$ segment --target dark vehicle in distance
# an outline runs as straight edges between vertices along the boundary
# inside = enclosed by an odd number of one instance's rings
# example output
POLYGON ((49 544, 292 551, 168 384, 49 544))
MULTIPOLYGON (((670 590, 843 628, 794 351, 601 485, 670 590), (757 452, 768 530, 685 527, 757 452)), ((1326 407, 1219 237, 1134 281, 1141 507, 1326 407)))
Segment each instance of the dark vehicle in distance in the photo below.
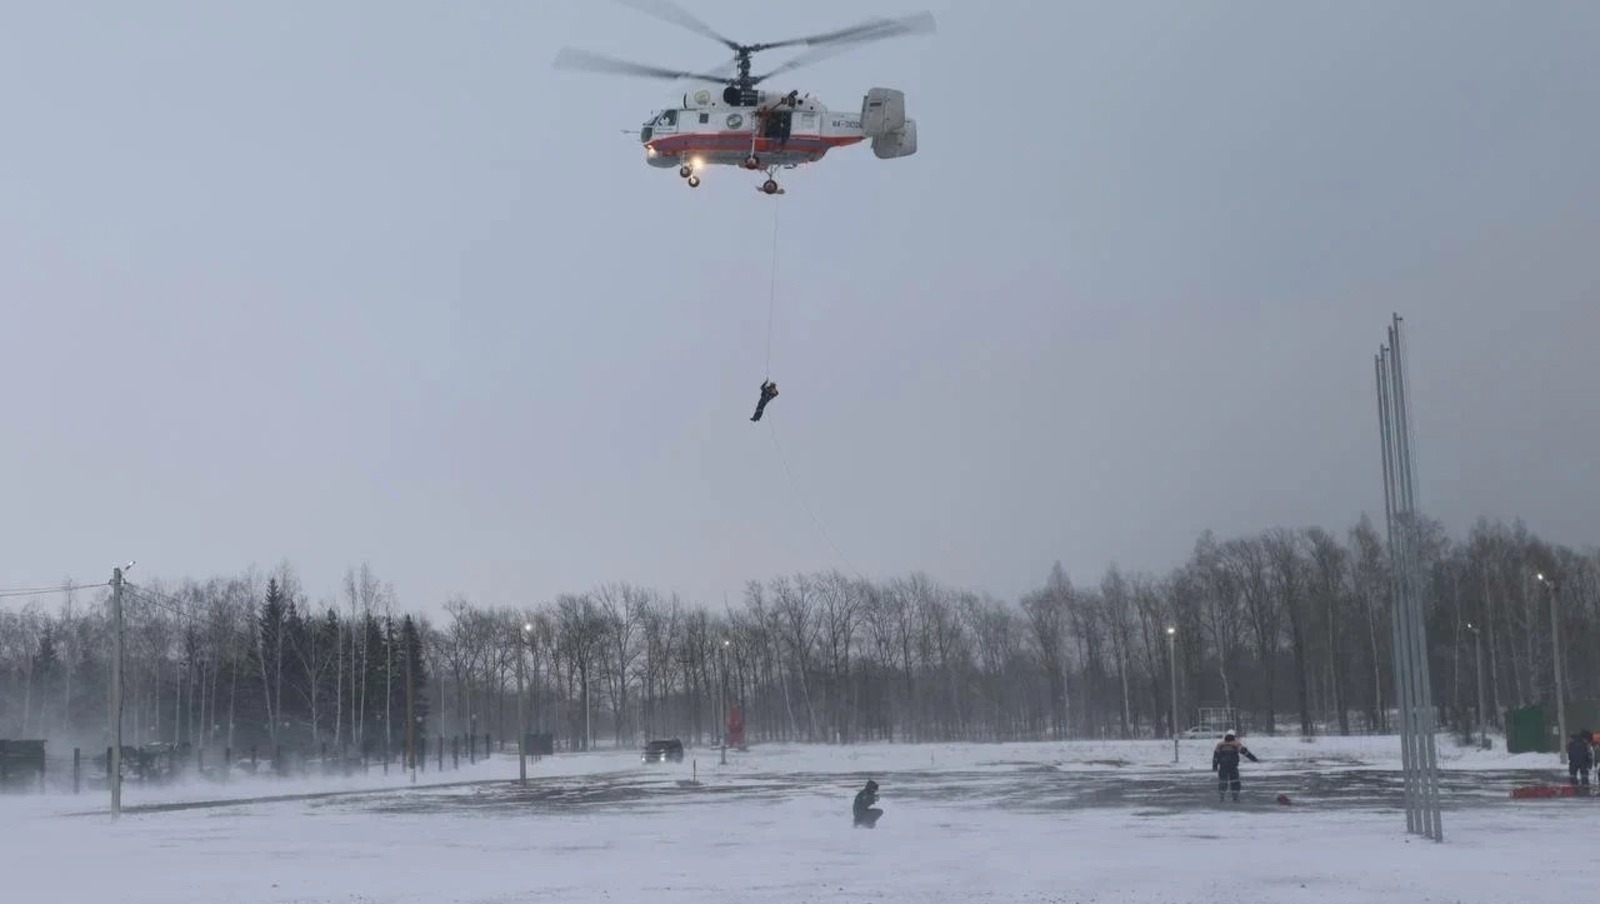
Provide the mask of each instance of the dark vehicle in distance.
POLYGON ((682 762, 684 758, 684 750, 682 742, 675 738, 670 740, 652 740, 647 743, 642 756, 642 762, 682 762))

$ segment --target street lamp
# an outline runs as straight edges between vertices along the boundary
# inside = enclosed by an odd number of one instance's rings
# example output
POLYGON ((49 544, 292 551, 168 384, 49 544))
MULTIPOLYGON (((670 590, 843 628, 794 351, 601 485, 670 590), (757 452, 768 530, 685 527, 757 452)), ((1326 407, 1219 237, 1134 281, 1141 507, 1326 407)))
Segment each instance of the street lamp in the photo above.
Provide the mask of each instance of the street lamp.
POLYGON ((720 763, 726 766, 727 759, 729 711, 728 694, 727 653, 731 643, 730 639, 724 637, 719 652, 722 690, 721 697, 722 742, 721 747, 720 763))
POLYGON ((520 634, 514 635, 516 650, 517 702, 519 732, 518 739, 519 769, 519 784, 526 786, 526 742, 527 734, 526 711, 524 700, 524 665, 523 646, 533 629, 532 623, 525 623, 520 634))
POLYGON ((1541 573, 1536 573, 1535 577, 1549 592, 1550 598, 1551 640, 1555 679, 1555 690, 1559 737, 1558 746, 1560 762, 1567 763, 1566 746, 1567 728, 1564 693, 1563 664, 1560 643, 1558 609, 1558 582, 1541 573))
POLYGON ((1482 657, 1481 630, 1475 625, 1467 622, 1466 627, 1474 636, 1476 681, 1478 702, 1477 707, 1477 716, 1480 738, 1480 748, 1489 749, 1486 728, 1485 688, 1483 674, 1482 657))
POLYGON ((1169 664, 1171 691, 1171 724, 1172 730, 1174 765, 1179 762, 1178 704, 1177 697, 1175 643, 1176 627, 1169 626, 1165 629, 1169 642, 1169 664))

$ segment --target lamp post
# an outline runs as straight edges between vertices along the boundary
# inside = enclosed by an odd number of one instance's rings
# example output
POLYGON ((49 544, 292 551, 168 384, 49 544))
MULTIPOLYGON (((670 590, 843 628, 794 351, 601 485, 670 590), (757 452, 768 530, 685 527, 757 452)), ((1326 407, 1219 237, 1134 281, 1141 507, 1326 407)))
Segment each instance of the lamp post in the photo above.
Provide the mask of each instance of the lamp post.
POLYGON ((1486 729, 1485 689, 1482 664, 1481 630, 1472 623, 1467 623, 1466 627, 1472 634, 1474 638, 1475 654, 1475 668, 1478 700, 1477 709, 1477 716, 1480 738, 1480 746, 1483 750, 1489 748, 1486 729))
POLYGON ((730 639, 724 637, 719 651, 721 678, 721 708, 720 706, 722 740, 721 747, 720 763, 726 766, 727 759, 729 710, 728 697, 728 681, 726 657, 731 643, 730 639))
POLYGON ((513 636, 516 648, 517 704, 519 733, 518 738, 519 772, 519 784, 526 786, 526 744, 527 732, 526 711, 524 695, 524 645, 533 628, 532 623, 525 623, 520 633, 513 636))
POLYGON ((1176 627, 1169 626, 1165 629, 1169 642, 1169 664, 1171 695, 1171 719, 1174 765, 1179 762, 1178 704, 1177 697, 1175 643, 1176 627))
POLYGON ((1567 728, 1564 693, 1564 665, 1561 652, 1558 611, 1558 601, 1559 583, 1542 573, 1536 573, 1535 578, 1549 591, 1550 601, 1550 609, 1552 654, 1555 678, 1555 691, 1558 725, 1558 747, 1560 762, 1565 764, 1567 760, 1566 750, 1567 728))

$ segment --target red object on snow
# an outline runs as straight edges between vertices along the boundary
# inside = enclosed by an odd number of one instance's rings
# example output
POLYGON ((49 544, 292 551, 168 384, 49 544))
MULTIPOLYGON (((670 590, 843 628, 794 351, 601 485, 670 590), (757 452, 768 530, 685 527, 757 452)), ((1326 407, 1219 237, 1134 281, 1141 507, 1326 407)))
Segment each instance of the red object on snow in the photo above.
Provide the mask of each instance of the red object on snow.
POLYGON ((1512 799, 1539 799, 1577 796, 1578 788, 1568 785, 1566 786, 1529 786, 1514 788, 1511 793, 1512 799))
POLYGON ((1278 804, 1286 806, 1291 804, 1290 798, 1285 794, 1279 794, 1276 799, 1278 804))
POLYGON ((727 728, 727 745, 736 748, 741 748, 745 747, 744 734, 744 724, 741 712, 737 705, 732 705, 730 710, 727 728))

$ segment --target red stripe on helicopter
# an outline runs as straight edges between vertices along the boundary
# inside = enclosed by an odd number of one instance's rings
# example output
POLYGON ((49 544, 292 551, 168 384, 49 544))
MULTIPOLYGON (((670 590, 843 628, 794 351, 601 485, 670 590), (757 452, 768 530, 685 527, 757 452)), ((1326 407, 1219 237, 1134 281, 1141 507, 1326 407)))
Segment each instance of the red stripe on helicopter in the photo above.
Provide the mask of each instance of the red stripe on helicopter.
MULTIPOLYGON (((656 139, 648 144, 659 153, 680 153, 697 150, 750 150, 751 139, 748 133, 703 133, 666 136, 656 139)), ((762 137, 755 140, 754 146, 757 153, 781 151, 823 151, 864 141, 865 136, 857 135, 833 136, 803 136, 793 136, 786 142, 780 145, 776 140, 762 137)))

